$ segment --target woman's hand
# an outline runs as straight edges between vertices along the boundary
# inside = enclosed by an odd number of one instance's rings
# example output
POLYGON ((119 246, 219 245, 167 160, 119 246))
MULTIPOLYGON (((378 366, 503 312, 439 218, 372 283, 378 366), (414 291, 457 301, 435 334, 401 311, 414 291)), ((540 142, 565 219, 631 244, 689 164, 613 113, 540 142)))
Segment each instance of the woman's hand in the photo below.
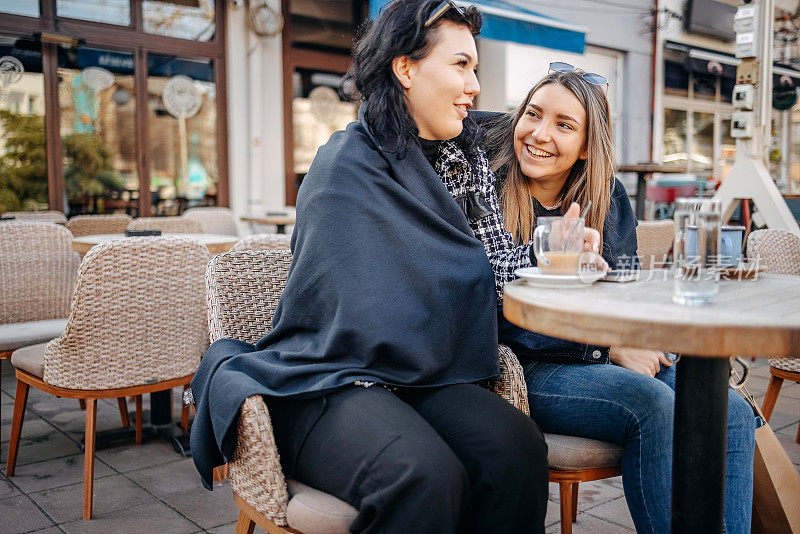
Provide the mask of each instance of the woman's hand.
POLYGON ((653 377, 660 371, 661 365, 670 366, 674 363, 664 352, 624 347, 611 347, 609 354, 610 360, 614 363, 622 367, 653 377))
MULTIPOLYGON (((582 263, 587 264, 592 264, 592 268, 601 271, 608 271, 609 267, 607 263, 599 254, 600 234, 596 229, 584 227, 583 236, 583 246, 584 252, 594 253, 587 259, 582 259, 582 263)), ((580 215, 580 208, 579 203, 573 202, 563 216, 569 218, 578 218, 580 215)))

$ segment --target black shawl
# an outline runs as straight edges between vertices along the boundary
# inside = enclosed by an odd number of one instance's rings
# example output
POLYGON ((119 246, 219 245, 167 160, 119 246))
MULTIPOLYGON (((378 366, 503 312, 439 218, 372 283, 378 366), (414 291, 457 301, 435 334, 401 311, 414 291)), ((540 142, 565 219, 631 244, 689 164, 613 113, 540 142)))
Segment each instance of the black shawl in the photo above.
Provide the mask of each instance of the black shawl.
POLYGON ((465 216, 416 144, 401 158, 380 148, 380 139, 371 134, 363 120, 363 106, 358 120, 335 134, 319 150, 299 192, 293 242, 293 261, 287 284, 274 317, 274 330, 255 345, 224 339, 211 344, 192 382, 197 411, 190 438, 194 460, 206 487, 211 489, 211 469, 232 456, 236 440, 235 424, 241 403, 250 395, 316 397, 359 380, 411 387, 420 387, 473 382, 498 376, 494 276, 481 242, 473 236, 465 216))

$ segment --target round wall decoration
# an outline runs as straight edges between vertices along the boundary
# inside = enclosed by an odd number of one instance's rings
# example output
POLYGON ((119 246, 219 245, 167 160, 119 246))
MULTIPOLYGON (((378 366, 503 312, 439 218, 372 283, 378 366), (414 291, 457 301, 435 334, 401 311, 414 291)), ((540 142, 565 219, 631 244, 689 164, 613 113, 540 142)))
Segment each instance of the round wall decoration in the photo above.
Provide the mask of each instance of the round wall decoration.
POLYGON ((326 86, 318 86, 311 91, 308 96, 312 113, 323 123, 330 123, 335 119, 340 100, 336 91, 330 87, 326 86))
POLYGON ((82 70, 81 76, 83 83, 88 87, 95 90, 103 90, 113 86, 115 79, 114 75, 108 70, 102 67, 88 67, 82 70))
POLYGON ((259 0, 252 3, 250 9, 250 19, 252 27, 255 33, 261 36, 269 37, 277 35, 282 31, 283 23, 283 18, 280 12, 274 8, 270 6, 267 0, 259 0))
POLYGON ((166 83, 163 91, 162 98, 166 110, 176 118, 191 118, 199 112, 202 104, 202 97, 193 80, 185 75, 176 75, 166 83))
POLYGON ((0 59, 0 90, 5 90, 9 86, 20 81, 24 72, 24 68, 21 62, 16 58, 12 56, 2 56, 0 59))

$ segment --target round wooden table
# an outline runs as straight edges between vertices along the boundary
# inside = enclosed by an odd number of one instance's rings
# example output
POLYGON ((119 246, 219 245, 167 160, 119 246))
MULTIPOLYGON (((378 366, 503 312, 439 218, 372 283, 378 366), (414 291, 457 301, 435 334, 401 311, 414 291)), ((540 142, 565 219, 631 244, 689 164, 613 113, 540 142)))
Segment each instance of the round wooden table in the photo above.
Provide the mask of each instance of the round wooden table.
POLYGON ((664 165, 653 162, 646 162, 633 165, 618 165, 615 172, 622 173, 637 173, 637 184, 636 195, 635 212, 637 219, 644 220, 644 213, 647 177, 654 173, 687 173, 687 168, 673 165, 664 165))
POLYGON ((722 280, 716 301, 708 307, 686 307, 672 303, 673 285, 672 274, 665 271, 642 271, 640 282, 620 283, 599 282, 576 289, 553 289, 533 287, 521 281, 506 284, 504 296, 504 314, 512 323, 543 334, 595 345, 622 346, 671 351, 682 355, 676 377, 673 464, 672 532, 722 532, 725 459, 727 432, 727 394, 730 356, 775 357, 796 356, 800 347, 800 276, 761 274, 752 280, 722 280))
POLYGON ((252 216, 246 216, 240 217, 240 221, 264 225, 275 225, 277 233, 281 234, 285 233, 285 227, 288 225, 294 225, 296 221, 295 216, 288 214, 282 215, 252 216))
MULTIPOLYGON (((205 245, 211 254, 220 254, 229 251, 234 245, 240 237, 232 235, 210 234, 175 234, 165 233, 164 236, 181 237, 199 241, 205 245)), ((73 249, 82 255, 86 253, 95 245, 113 239, 125 237, 124 234, 100 234, 77 237, 73 239, 73 249)))

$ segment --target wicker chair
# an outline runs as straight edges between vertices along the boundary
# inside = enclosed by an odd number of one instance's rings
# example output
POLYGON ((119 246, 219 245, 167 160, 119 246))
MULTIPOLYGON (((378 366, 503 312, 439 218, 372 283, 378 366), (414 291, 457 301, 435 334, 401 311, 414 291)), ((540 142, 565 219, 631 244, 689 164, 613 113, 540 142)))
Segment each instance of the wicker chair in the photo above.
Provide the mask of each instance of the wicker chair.
MULTIPOLYGON (((268 532, 345 533, 357 512, 348 503, 295 481, 284 479, 266 405, 260 396, 252 396, 243 403, 239 424, 237 448, 229 464, 229 478, 240 513, 236 532, 252 532, 255 523, 268 532)), ((292 259, 291 252, 283 250, 233 251, 214 257, 206 273, 209 329, 211 342, 221 338, 231 338, 254 343, 270 330, 272 317, 283 289, 292 259)), ((508 347, 501 347, 500 363, 503 379, 494 387, 496 391, 525 413, 529 413, 522 369, 508 347)))
POLYGON ((10 358, 14 349, 47 341, 60 335, 66 325, 70 302, 80 261, 79 255, 72 250, 72 235, 63 226, 50 224, 38 224, 14 221, 0 224, 0 328, 0 361, 10 358))
POLYGON ((95 429, 98 399, 134 396, 136 400, 136 441, 141 444, 141 395, 188 385, 208 344, 203 293, 205 268, 210 258, 205 246, 190 239, 171 237, 117 238, 93 247, 86 255, 80 268, 67 326, 62 335, 48 343, 22 348, 13 353, 12 362, 16 368, 17 385, 7 466, 7 477, 13 477, 29 387, 62 397, 84 399, 86 403, 83 502, 83 519, 90 519, 92 514, 95 429))
POLYGON ((72 233, 76 237, 88 235, 117 234, 123 234, 132 220, 131 217, 125 214, 112 214, 110 215, 82 215, 76 216, 70 219, 66 226, 72 233))
MULTIPOLYGON (((768 272, 800 276, 800 237, 787 231, 775 229, 753 231, 748 238, 747 245, 747 255, 750 260, 754 260, 765 267, 768 272)), ((771 378, 765 396, 762 411, 768 422, 774 409, 783 381, 788 380, 800 383, 800 358, 769 358, 771 378)), ((800 427, 795 441, 800 444, 800 427)))
POLYGON ((281 250, 290 250, 291 235, 283 234, 251 234, 239 240, 234 246, 232 250, 238 251, 281 250))
POLYGON ((182 217, 143 217, 132 220, 126 228, 130 230, 160 230, 165 233, 204 234, 202 225, 198 222, 182 217))
POLYGON ((182 216, 185 218, 198 222, 202 225, 204 233, 212 234, 233 235, 239 236, 237 221, 231 209, 224 207, 200 207, 196 208, 191 208, 185 211, 182 216))
POLYGON ((61 211, 50 211, 44 210, 42 211, 5 212, 2 216, 13 217, 18 221, 29 222, 48 222, 58 224, 67 224, 67 217, 61 211))
POLYGON ((640 263, 642 269, 663 268, 673 244, 674 238, 674 223, 671 219, 661 221, 639 221, 636 229, 638 246, 637 253, 640 263))

